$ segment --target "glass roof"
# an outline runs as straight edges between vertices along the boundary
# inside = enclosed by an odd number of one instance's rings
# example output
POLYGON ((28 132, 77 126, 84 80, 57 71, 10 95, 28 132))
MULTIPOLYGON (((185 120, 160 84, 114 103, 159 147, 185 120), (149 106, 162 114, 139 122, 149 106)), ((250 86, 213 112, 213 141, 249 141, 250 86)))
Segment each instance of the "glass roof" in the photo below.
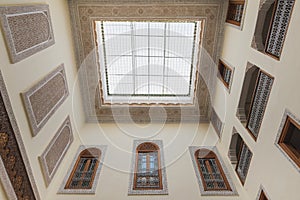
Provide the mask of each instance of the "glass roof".
POLYGON ((102 82, 102 94, 103 98, 106 103, 181 103, 193 103, 194 89, 196 80, 195 76, 199 50, 201 25, 201 21, 161 22, 149 22, 145 21, 141 22, 113 21, 96 21, 96 27, 100 69, 100 74, 102 82))

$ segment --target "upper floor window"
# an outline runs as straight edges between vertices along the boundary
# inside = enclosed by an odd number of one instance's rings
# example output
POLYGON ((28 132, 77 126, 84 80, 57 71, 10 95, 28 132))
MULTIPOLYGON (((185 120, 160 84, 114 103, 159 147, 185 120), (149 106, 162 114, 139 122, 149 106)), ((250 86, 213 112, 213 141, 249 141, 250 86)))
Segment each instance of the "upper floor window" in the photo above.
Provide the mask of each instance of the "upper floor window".
POLYGON ((101 152, 97 149, 93 148, 91 149, 87 149, 81 152, 79 156, 67 183, 65 187, 67 189, 91 189, 93 182, 94 177, 99 163, 99 159, 101 155, 101 152))
POLYGON ((283 120, 281 124, 281 128, 278 135, 277 144, 285 153, 298 168, 299 170, 300 166, 300 120, 299 120, 293 115, 290 112, 286 111, 284 115, 283 120))
POLYGON ((257 196, 256 200, 269 200, 270 199, 265 192, 265 190, 263 186, 261 185, 257 196))
POLYGON ((261 5, 259 11, 255 31, 252 46, 254 48, 261 52, 265 53, 276 59, 280 59, 281 54, 283 47, 289 24, 290 21, 295 0, 265 0, 261 5))
POLYGON ((259 198, 259 200, 268 200, 268 199, 263 191, 261 191, 259 198))
POLYGON ((132 165, 132 172, 130 180, 130 185, 129 194, 168 194, 166 182, 165 170, 163 167, 162 146, 162 142, 158 140, 152 141, 144 141, 135 140, 134 143, 134 152, 133 152, 135 156, 132 165))
POLYGON ((271 91, 274 80, 274 78, 267 73, 263 71, 256 66, 252 65, 248 62, 249 67, 246 72, 243 85, 239 103, 237 115, 240 120, 249 132, 255 141, 257 139, 262 121, 263 121, 264 114, 268 101, 271 91))
POLYGON ((214 153, 214 152, 210 151, 206 149, 200 149, 195 152, 195 157, 197 160, 199 169, 205 190, 231 190, 231 189, 224 173, 218 160, 218 159, 214 153))
POLYGON ((103 160, 104 152, 106 150, 106 146, 101 146, 97 145, 88 147, 81 145, 79 150, 72 164, 72 168, 70 168, 67 176, 64 181, 62 186, 59 192, 62 193, 95 193, 96 186, 103 160))
POLYGON ((159 150, 158 146, 152 143, 147 142, 142 144, 138 146, 137 151, 136 167, 135 171, 134 184, 134 189, 161 189, 162 187, 162 183, 161 170, 159 164, 159 150))
POLYGON ((245 1, 243 0, 230 0, 229 2, 227 14, 226 21, 227 22, 231 24, 233 24, 237 26, 241 26, 243 15, 245 5, 245 1))
POLYGON ((226 169, 223 163, 219 160, 220 156, 218 156, 217 150, 213 147, 202 148, 194 147, 190 147, 190 151, 191 155, 198 181, 200 187, 201 195, 237 195, 234 187, 226 175, 226 169))
POLYGON ((223 83, 228 90, 230 87, 231 80, 233 75, 233 71, 227 64, 226 65, 224 61, 220 60, 219 59, 219 63, 218 67, 220 78, 223 83))
POLYGON ((244 141, 239 152, 238 162, 236 167, 236 171, 243 185, 244 184, 247 176, 248 172, 252 157, 253 154, 252 153, 246 144, 245 145, 244 141))

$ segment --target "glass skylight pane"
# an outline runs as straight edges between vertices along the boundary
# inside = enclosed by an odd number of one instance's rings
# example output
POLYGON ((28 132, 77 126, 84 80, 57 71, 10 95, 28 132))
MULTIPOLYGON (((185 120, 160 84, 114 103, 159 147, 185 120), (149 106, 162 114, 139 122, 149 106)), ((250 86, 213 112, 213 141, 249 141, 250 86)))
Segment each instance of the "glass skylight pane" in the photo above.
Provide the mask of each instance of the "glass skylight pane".
POLYGON ((106 55, 127 55, 132 53, 131 40, 131 36, 126 36, 122 35, 120 36, 116 36, 108 40, 105 40, 105 43, 106 55))
POLYGON ((130 56, 107 56, 107 61, 108 65, 107 70, 108 74, 112 75, 113 74, 132 74, 132 57, 130 56), (123 67, 120 67, 121 66, 123 67))
POLYGON ((150 76, 150 94, 162 94, 163 92, 163 76, 150 76))
POLYGON ((110 87, 110 94, 114 95, 115 94, 128 94, 130 95, 134 93, 133 84, 115 84, 117 85, 111 84, 110 87))
POLYGON ((166 85, 167 93, 171 94, 186 95, 189 93, 189 77, 167 77, 166 80, 166 85))
POLYGON ((164 61, 163 57, 150 57, 150 68, 149 66, 150 72, 150 76, 153 75, 160 75, 162 76, 164 72, 164 61))
POLYGON ((136 55, 147 56, 148 56, 148 37, 144 36, 136 36, 135 39, 135 49, 134 47, 135 53, 136 55))
POLYGON ((193 49, 194 41, 192 37, 168 37, 166 43, 168 52, 167 50, 166 54, 167 56, 172 57, 191 57, 193 52, 193 49))
POLYGON ((164 38, 162 37, 150 37, 150 47, 149 45, 150 51, 150 56, 163 56, 164 54, 164 38))
POLYGON ((118 102, 139 102, 150 101, 156 104, 156 100, 166 102, 174 100, 177 104, 181 95, 186 101, 188 96, 189 101, 193 100, 195 73, 196 62, 197 64, 200 35, 201 22, 123 22, 106 21, 102 22, 96 22, 99 48, 102 44, 102 49, 99 49, 99 57, 102 69, 100 70, 102 79, 106 79, 108 81, 102 81, 102 85, 104 93, 103 98, 113 103, 116 99, 109 96, 117 97, 118 102))
POLYGON ((167 76, 190 76, 191 67, 190 60, 181 58, 166 58, 166 66, 167 76))
POLYGON ((102 23, 104 24, 104 30, 105 34, 109 35, 112 34, 130 34, 131 30, 131 27, 129 22, 106 22, 102 23))
POLYGON ((179 37, 186 36, 193 37, 194 35, 195 23, 169 23, 167 29, 167 36, 175 36, 179 37))
POLYGON ((159 22, 152 22, 154 23, 150 23, 150 35, 153 36, 164 36, 165 30, 165 24, 167 23, 159 22))
POLYGON ((137 56, 135 57, 136 61, 136 74, 139 75, 148 75, 148 57, 139 57, 137 56))
POLYGON ((133 23, 134 25, 135 31, 135 35, 141 35, 148 36, 148 29, 149 31, 148 26, 149 23, 147 22, 135 22, 133 23))
POLYGON ((135 94, 143 94, 147 95, 148 93, 148 85, 149 81, 148 76, 136 76, 136 83, 135 81, 136 85, 135 94))

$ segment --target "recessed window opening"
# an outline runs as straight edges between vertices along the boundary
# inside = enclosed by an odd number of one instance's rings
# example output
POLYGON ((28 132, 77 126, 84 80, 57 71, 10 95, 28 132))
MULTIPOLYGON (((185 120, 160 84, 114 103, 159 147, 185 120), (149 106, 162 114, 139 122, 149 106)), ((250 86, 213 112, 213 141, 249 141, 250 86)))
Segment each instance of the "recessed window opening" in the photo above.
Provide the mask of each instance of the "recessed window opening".
POLYGON ((283 149, 294 162, 300 167, 300 124, 299 124, 293 119, 289 116, 287 116, 285 124, 280 138, 278 142, 279 146, 283 149))
POLYGON ((197 67, 201 34, 201 21, 96 21, 95 23, 100 71, 102 98, 104 103, 115 104, 144 104, 162 103, 173 104, 192 104, 194 99, 194 95, 197 78, 197 67))

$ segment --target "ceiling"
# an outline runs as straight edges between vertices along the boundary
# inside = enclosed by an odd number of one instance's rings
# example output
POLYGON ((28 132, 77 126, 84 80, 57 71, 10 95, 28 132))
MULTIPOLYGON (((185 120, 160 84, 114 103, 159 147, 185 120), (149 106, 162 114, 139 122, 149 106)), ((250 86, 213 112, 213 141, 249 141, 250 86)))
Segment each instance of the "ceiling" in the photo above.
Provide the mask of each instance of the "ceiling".
MULTIPOLYGON (((75 45, 77 64, 80 80, 80 86, 87 122, 136 122, 140 123, 159 122, 177 123, 182 122, 208 122, 210 113, 210 104, 214 85, 212 81, 215 74, 215 65, 219 56, 223 33, 227 3, 222 0, 214 0, 160 1, 116 1, 110 2, 103 0, 69 0, 69 5, 75 45), (166 50, 166 46, 158 46, 155 51, 138 51, 131 45, 137 45, 136 36, 132 32, 127 36, 131 38, 131 44, 125 45, 129 38, 123 40, 119 37, 110 41, 108 48, 112 46, 111 54, 122 50, 122 54, 116 53, 118 58, 105 64, 108 58, 107 54, 103 56, 100 51, 103 50, 103 37, 110 37, 96 29, 108 30, 105 25, 101 27, 102 21, 122 21, 130 27, 134 27, 129 31, 154 31, 156 35, 161 31, 171 30, 164 28, 157 29, 133 28, 145 24, 138 24, 134 22, 149 22, 157 22, 152 25, 160 26, 159 22, 163 22, 164 27, 171 26, 166 24, 177 21, 195 22, 201 32, 196 32, 196 38, 202 39, 199 47, 192 37, 180 44, 180 36, 173 40, 165 34, 160 40, 143 47, 154 47, 168 41, 174 46, 172 50, 179 54, 180 59, 174 60, 168 68, 180 75, 169 85, 170 91, 163 90, 166 85, 162 80, 148 81, 156 75, 165 80, 172 79, 163 74, 158 74, 159 70, 155 69, 154 74, 146 73, 147 79, 142 80, 149 89, 141 89, 142 84, 131 81, 140 78, 136 74, 129 76, 131 85, 125 86, 125 75, 129 75, 126 66, 137 71, 138 68, 133 66, 138 60, 142 62, 154 60, 154 55, 161 54, 166 50), (187 54, 188 59, 185 70, 178 73, 178 65, 182 66, 182 56, 187 54), (121 98, 109 99, 107 94, 114 93, 127 95, 127 99, 121 98), (175 101, 158 97, 162 94, 173 94, 175 101), (134 53, 129 53, 131 59, 124 59, 124 51, 123 47, 129 51, 134 49, 134 53), (145 94, 145 99, 141 98, 133 99, 135 91, 145 94), (180 100, 180 94, 191 94, 189 101, 180 100), (120 87, 118 93, 115 86, 111 92, 107 86, 116 84, 120 87), (141 54, 148 53, 145 59, 137 55, 137 52, 141 54), (122 75, 121 79, 112 80, 116 74, 122 75), (106 67, 110 67, 110 74, 105 74, 106 67), (194 71, 191 76, 185 76, 184 73, 194 71), (197 50, 193 52, 191 46, 196 45, 197 50), (122 48, 113 45, 124 44, 122 48), (180 79, 184 78, 185 82, 180 83, 180 79), (122 64, 122 68, 117 66, 122 64), (159 85, 163 87, 153 87, 159 85), (150 87, 155 88, 150 91, 150 87), (154 98, 156 94, 158 98, 154 98)), ((152 69, 158 66, 162 69, 166 64, 153 65, 145 64, 138 69, 152 69)), ((147 36, 141 42, 157 38, 153 36, 147 36)), ((166 63, 166 57, 155 61, 166 63)), ((121 29, 116 28, 116 32, 121 29)))

